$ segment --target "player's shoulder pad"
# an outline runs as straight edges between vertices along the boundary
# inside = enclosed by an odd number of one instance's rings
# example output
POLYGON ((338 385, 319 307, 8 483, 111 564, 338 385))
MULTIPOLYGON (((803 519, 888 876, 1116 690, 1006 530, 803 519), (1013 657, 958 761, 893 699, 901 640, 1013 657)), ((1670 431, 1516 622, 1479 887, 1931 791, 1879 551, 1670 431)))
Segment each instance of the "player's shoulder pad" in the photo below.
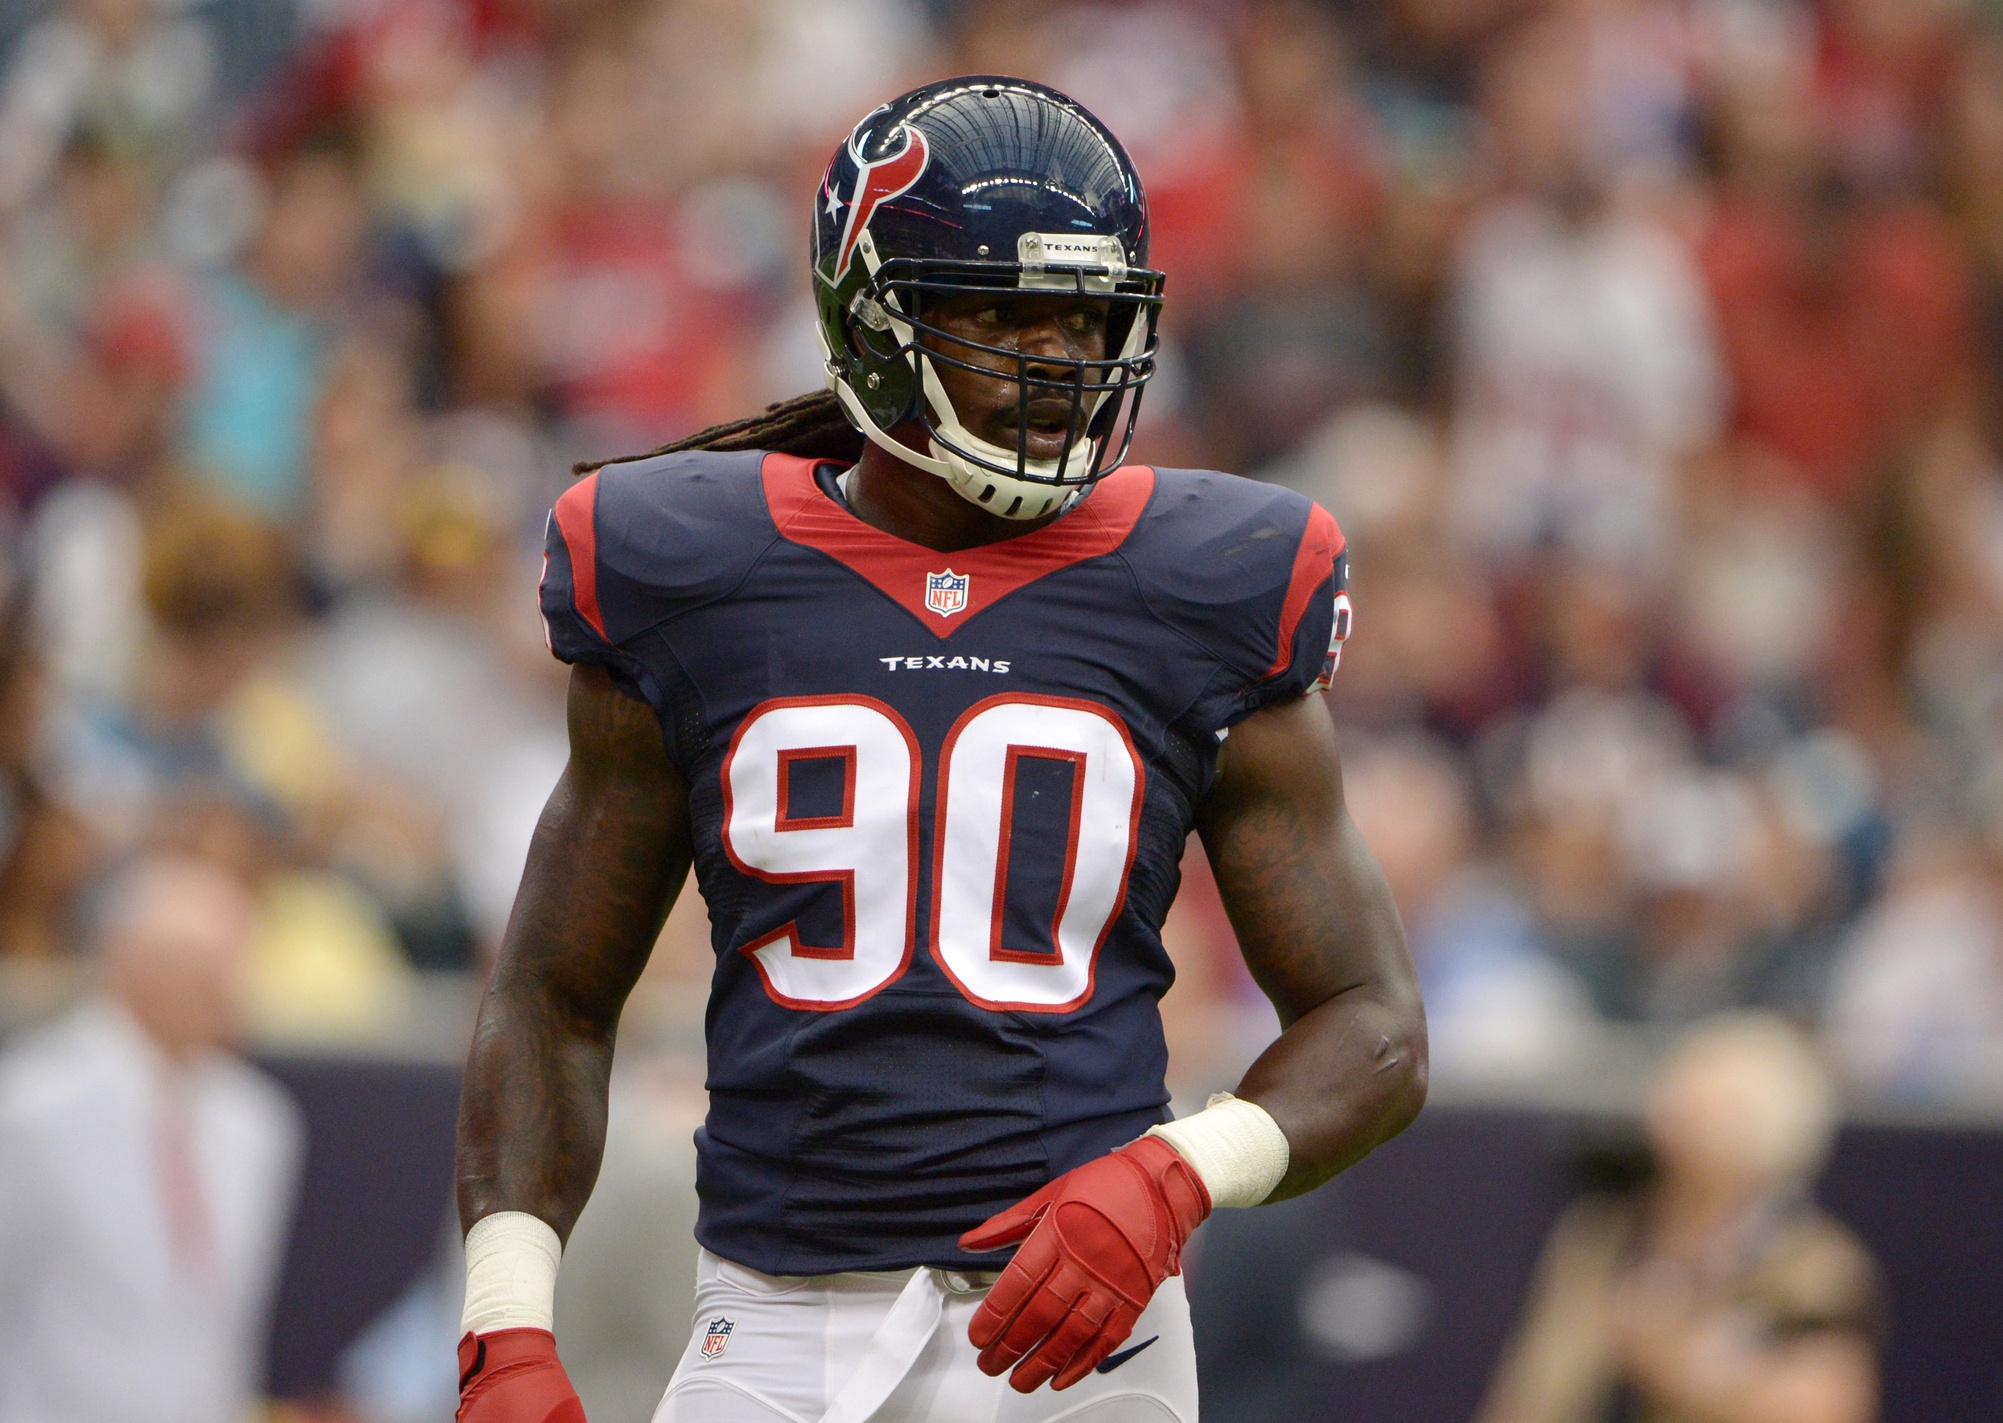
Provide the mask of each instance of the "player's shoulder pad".
POLYGON ((1319 616, 1323 623, 1343 580, 1344 538, 1333 516, 1315 502, 1288 488, 1212 471, 1156 468, 1157 490, 1125 548, 1151 608, 1223 662, 1242 689, 1268 681, 1289 681, 1290 670, 1313 663, 1309 683, 1320 673, 1328 631, 1320 629, 1321 645, 1310 648, 1301 640, 1319 616))
POLYGON ((730 592, 777 536, 764 507, 758 452, 685 451, 607 465, 575 482, 556 503, 549 517, 542 602, 555 651, 576 660, 565 633, 616 646, 640 631, 730 592))

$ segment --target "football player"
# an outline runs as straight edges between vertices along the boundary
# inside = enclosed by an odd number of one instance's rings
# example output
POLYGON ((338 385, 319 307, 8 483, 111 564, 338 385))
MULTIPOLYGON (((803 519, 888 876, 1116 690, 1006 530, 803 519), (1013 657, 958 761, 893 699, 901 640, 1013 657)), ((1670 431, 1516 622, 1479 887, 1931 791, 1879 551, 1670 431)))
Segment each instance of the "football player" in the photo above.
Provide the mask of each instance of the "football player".
POLYGON ((709 1112, 698 1138, 701 1258, 695 1326, 656 1423, 1197 1418, 1194 1352, 1178 1262, 1205 1215, 1309 1191, 1403 1128, 1425 1095, 1425 1029, 1413 972, 1384 880, 1346 813, 1325 687, 1349 627, 1341 533, 1328 513, 1293 493, 1224 475, 1122 464, 1154 357, 1163 275, 1149 268, 1145 197, 1119 142, 1077 103, 1032 82, 975 76, 925 87, 872 112, 838 150, 815 197, 813 275, 830 389, 640 458, 590 468, 551 513, 542 603, 554 652, 572 666, 569 764, 543 815, 470 1055, 457 1169, 469 1257, 460 1417, 468 1423, 580 1421, 550 1330, 557 1259, 596 1176, 618 1014, 693 863, 718 954, 707 1015, 709 1112), (1189 831, 1200 833, 1244 953, 1284 1027, 1231 1095, 1170 1121, 1159 1000, 1173 976, 1160 936, 1189 831))

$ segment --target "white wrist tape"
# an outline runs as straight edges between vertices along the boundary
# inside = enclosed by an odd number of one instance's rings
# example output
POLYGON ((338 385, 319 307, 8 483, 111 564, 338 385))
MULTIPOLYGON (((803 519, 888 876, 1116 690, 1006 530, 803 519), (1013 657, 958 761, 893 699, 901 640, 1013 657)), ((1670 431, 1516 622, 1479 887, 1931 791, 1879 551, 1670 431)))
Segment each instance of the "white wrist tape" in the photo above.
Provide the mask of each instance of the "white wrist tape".
POLYGON ((1290 1158, 1289 1141, 1269 1113, 1254 1103, 1221 1093, 1211 1096, 1205 1110, 1186 1118, 1150 1128, 1147 1134, 1161 1137, 1189 1162, 1210 1195, 1213 1208, 1253 1206, 1265 1201, 1286 1174, 1290 1158))
POLYGON ((462 1331, 481 1333, 513 1328, 553 1329, 554 1289, 562 1247, 556 1232, 540 1218, 523 1212, 505 1211, 482 1217, 468 1232, 465 1243, 467 1275, 462 1331))

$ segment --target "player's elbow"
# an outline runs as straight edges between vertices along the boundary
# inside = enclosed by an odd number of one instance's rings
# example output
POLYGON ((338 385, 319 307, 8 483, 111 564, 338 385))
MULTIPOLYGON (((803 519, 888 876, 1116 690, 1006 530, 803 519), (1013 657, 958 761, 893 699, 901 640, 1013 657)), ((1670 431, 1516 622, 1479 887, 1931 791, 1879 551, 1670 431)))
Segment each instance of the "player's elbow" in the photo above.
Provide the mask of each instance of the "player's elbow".
POLYGON ((1393 1009, 1394 1027, 1386 1033, 1380 1052, 1381 1071, 1391 1075, 1383 1123, 1382 1141, 1399 1134, 1416 1119, 1425 1104, 1429 1087, 1429 1047, 1423 1005, 1415 986, 1409 996, 1409 1001, 1393 1009))
POLYGON ((1387 1124, 1386 1139, 1399 1134, 1416 1120, 1425 1105, 1429 1088, 1428 1066, 1422 1045, 1408 1072, 1394 1109, 1387 1124))

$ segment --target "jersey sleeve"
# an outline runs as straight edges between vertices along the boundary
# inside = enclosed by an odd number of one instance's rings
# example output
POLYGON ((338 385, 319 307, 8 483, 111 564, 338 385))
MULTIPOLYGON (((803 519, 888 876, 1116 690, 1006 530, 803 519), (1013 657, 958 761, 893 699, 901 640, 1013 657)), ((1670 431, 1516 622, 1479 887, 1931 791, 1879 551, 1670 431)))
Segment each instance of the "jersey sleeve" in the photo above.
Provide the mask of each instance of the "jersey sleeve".
POLYGON ((1334 517, 1314 501, 1286 488, 1210 471, 1157 469, 1158 490, 1131 543, 1130 560, 1150 608, 1192 645, 1201 648, 1205 670, 1178 722, 1194 735, 1220 732, 1258 710, 1326 687, 1350 627, 1344 537, 1334 517))
POLYGON ((560 660, 577 665, 599 665, 665 714, 668 653, 662 632, 684 615, 737 587, 777 535, 764 511, 759 454, 690 451, 609 465, 577 481, 558 499, 548 518, 540 602, 549 648, 560 660))
POLYGON ((556 657, 567 664, 602 666, 629 685, 637 680, 637 660, 608 633, 600 592, 597 504, 601 474, 594 472, 567 490, 551 510, 546 524, 544 566, 538 593, 548 646, 556 657))
POLYGON ((1281 606, 1275 642, 1275 659, 1264 675, 1248 685, 1242 696, 1247 712, 1329 688, 1353 619, 1346 587, 1347 557, 1345 540, 1335 519, 1318 503, 1310 505, 1281 606))

